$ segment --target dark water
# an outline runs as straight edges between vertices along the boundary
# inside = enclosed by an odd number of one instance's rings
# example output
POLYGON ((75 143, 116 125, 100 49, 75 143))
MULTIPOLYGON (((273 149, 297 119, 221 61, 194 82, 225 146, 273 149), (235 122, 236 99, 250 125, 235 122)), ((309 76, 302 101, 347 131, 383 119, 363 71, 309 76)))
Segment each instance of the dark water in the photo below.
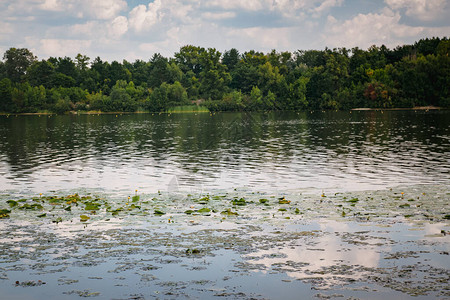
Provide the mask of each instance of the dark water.
POLYGON ((144 114, 122 115, 26 116, 0 116, 0 190, 13 190, 23 192, 41 192, 85 188, 98 188, 117 192, 138 189, 143 192, 168 191, 192 191, 237 188, 244 188, 254 191, 357 190, 376 189, 400 185, 419 184, 446 184, 450 182, 450 111, 391 111, 387 112, 355 111, 351 112, 283 113, 222 113, 211 115, 207 113, 160 115, 144 114))

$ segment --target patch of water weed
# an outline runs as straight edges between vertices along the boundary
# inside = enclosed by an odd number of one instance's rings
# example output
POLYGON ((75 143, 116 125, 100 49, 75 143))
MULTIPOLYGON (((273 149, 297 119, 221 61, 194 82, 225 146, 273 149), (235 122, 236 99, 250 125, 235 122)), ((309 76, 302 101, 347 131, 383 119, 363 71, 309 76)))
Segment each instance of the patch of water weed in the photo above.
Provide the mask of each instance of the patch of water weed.
POLYGON ((92 292, 89 290, 71 290, 73 291, 63 292, 63 294, 65 294, 70 295, 75 294, 81 297, 95 297, 100 296, 100 292, 92 292))
MULTIPOLYGON (((449 274, 444 269, 434 268, 422 262, 431 260, 434 255, 443 255, 448 239, 444 233, 448 232, 448 196, 446 187, 415 187, 404 190, 413 201, 407 201, 397 192, 391 190, 337 194, 327 193, 327 196, 290 194, 284 196, 231 192, 225 196, 216 197, 212 194, 207 196, 195 195, 189 198, 161 193, 157 195, 140 195, 139 201, 127 200, 127 196, 84 197, 79 195, 27 197, 23 200, 0 196, 0 210, 11 217, 0 220, 0 271, 7 277, 14 272, 39 272, 42 276, 56 272, 72 277, 70 271, 77 267, 89 267, 100 280, 109 280, 105 270, 119 273, 125 278, 121 285, 127 285, 128 275, 133 274, 143 280, 140 288, 145 285, 145 278, 152 281, 168 270, 180 265, 183 272, 193 272, 199 269, 210 269, 215 258, 222 261, 229 272, 220 274, 220 279, 230 275, 233 269, 243 278, 265 269, 266 276, 272 276, 271 272, 287 274, 290 280, 299 275, 316 289, 332 289, 341 284, 350 287, 356 282, 383 286, 413 296, 417 291, 398 286, 420 286, 425 295, 445 297, 445 281, 449 274), (398 225, 410 228, 417 223, 417 230, 407 234, 415 236, 407 241, 399 238, 398 225), (177 223, 167 223, 167 219, 153 215, 157 211, 164 212, 177 223), (18 209, 25 205, 40 204, 44 209, 18 209), (414 254, 395 252, 402 247, 409 247, 414 254), (63 221, 56 226, 50 222, 59 218, 63 221), (363 264, 369 259, 375 262, 379 265, 363 264), (98 207, 94 210, 85 210, 87 205, 98 207), (246 205, 237 205, 240 199, 244 199, 246 205), (336 249, 329 250, 326 245, 336 245, 336 249), (261 204, 260 198, 271 200, 261 204), (281 205, 264 206, 270 202, 281 205), (294 204, 280 203, 283 199, 294 204), (400 208, 407 202, 411 207, 400 208), (89 218, 81 224, 82 216, 89 218), (278 212, 281 207, 285 216, 278 212), (357 202, 347 201, 357 198, 357 202), (287 214, 291 219, 284 219, 287 214)), ((190 297, 189 284, 179 286, 190 297)), ((175 272, 172 282, 183 282, 175 272)), ((177 286, 166 286, 175 295, 177 286)), ((112 279, 111 286, 119 281, 112 279)))

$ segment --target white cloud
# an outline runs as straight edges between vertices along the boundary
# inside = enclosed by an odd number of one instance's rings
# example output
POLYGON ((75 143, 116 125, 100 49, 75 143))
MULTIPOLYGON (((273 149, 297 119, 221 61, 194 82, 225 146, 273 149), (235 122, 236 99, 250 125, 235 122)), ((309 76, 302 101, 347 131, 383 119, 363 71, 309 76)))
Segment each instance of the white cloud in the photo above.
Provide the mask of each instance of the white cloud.
POLYGON ((130 27, 134 29, 135 31, 140 32, 145 30, 149 30, 152 26, 162 19, 163 15, 160 11, 161 5, 161 0, 155 0, 155 2, 149 4, 147 10, 147 7, 143 5, 136 6, 130 13, 128 19, 130 27))
POLYGON ((395 10, 402 9, 406 9, 406 15, 423 21, 432 21, 438 19, 447 18, 450 14, 450 6, 446 0, 385 0, 385 3, 391 8, 395 10))
POLYGON ((128 31, 128 22, 127 18, 123 16, 120 16, 115 18, 109 26, 109 33, 111 37, 116 39, 121 37, 123 35, 128 31))
POLYGON ((250 50, 252 49, 265 51, 269 51, 273 49, 281 50, 290 48, 292 44, 291 38, 293 29, 285 27, 283 28, 274 28, 252 27, 253 28, 233 29, 225 33, 225 35, 231 45, 235 42, 240 45, 243 49, 250 50))
POLYGON ((74 15, 79 18, 90 18, 107 20, 115 18, 121 12, 127 9, 127 2, 123 0, 17 0, 8 5, 8 15, 15 15, 32 14, 36 11, 44 11, 57 12, 61 14, 73 16, 74 15))
POLYGON ((407 41, 413 39, 417 40, 423 37, 430 36, 444 36, 446 31, 448 33, 449 27, 436 28, 420 26, 409 26, 400 23, 401 16, 399 12, 395 12, 387 8, 380 13, 359 14, 351 19, 343 21, 336 20, 336 18, 329 16, 326 25, 326 29, 322 35, 324 44, 330 47, 352 47, 357 46, 363 48, 367 48, 373 45, 379 45, 383 44, 389 47, 394 47, 398 45, 403 44, 407 41))
POLYGON ((209 1, 204 1, 205 6, 219 8, 227 10, 238 9, 242 9, 246 10, 253 11, 261 10, 265 8, 269 8, 272 2, 273 1, 265 0, 245 0, 247 1, 239 0, 229 0, 225 1, 221 0, 211 0, 209 1))
POLYGON ((42 10, 55 11, 60 11, 64 10, 65 7, 63 2, 60 0, 45 0, 44 2, 39 5, 39 6, 42 10))
POLYGON ((86 12, 92 14, 95 18, 102 19, 112 19, 116 17, 119 13, 127 8, 127 4, 126 1, 120 0, 82 0, 82 6, 86 12))
POLYGON ((118 60, 136 58, 148 59, 155 51, 170 57, 183 45, 190 44, 206 47, 213 47, 221 51, 235 47, 241 51, 255 50, 265 52, 274 49, 279 51, 305 49, 322 49, 326 46, 333 47, 357 47, 366 48, 373 44, 384 44, 390 47, 415 41, 423 37, 438 36, 448 36, 450 23, 445 17, 449 9, 449 0, 424 1, 420 0, 379 0, 371 12, 360 13, 361 5, 348 6, 350 18, 346 19, 335 7, 343 5, 344 0, 158 0, 147 0, 146 5, 128 6, 126 0, 0 0, 0 49, 11 47, 27 47, 42 59, 49 55, 68 56, 79 52, 109 60, 114 59, 118 60), (405 16, 412 18, 417 26, 402 24, 405 16), (439 19, 440 27, 430 27, 428 20, 439 19))
POLYGON ((71 26, 67 28, 63 27, 58 28, 54 28, 48 31, 53 36, 63 36, 62 32, 67 32, 72 38, 81 39, 87 39, 105 42, 109 38, 115 40, 120 39, 128 30, 128 21, 126 17, 122 16, 119 16, 114 19, 106 21, 89 21, 83 24, 76 24, 71 26))
MULTIPOLYGON (((68 29, 68 33, 72 36, 75 36, 89 38, 96 38, 98 33, 100 32, 101 23, 98 21, 88 21, 88 22, 81 24, 76 24, 72 26, 68 29)), ((61 30, 66 30, 65 28, 61 28, 61 30)), ((56 33, 52 35, 60 35, 56 33)))
POLYGON ((315 12, 320 13, 333 7, 339 6, 342 5, 343 1, 344 0, 324 0, 319 6, 315 8, 314 9, 315 12))
POLYGON ((13 26, 10 24, 6 22, 4 22, 0 20, 0 40, 3 36, 7 36, 12 33, 13 33, 13 26))
POLYGON ((69 40, 59 39, 42 39, 39 41, 40 50, 44 55, 49 56, 61 56, 62 52, 65 55, 74 57, 79 53, 85 53, 86 49, 90 48, 92 42, 89 40, 73 40, 67 39, 69 40))
MULTIPOLYGON (((194 22, 191 13, 193 9, 192 5, 175 0, 167 0, 163 1, 159 0, 155 0, 154 2, 149 3, 147 7, 143 5, 139 5, 132 9, 128 16, 129 27, 138 33, 142 32, 146 32, 153 28, 156 25, 160 25, 159 29, 163 31, 169 30, 167 28, 178 26, 178 24, 189 24, 194 22)), ((198 20, 200 19, 200 15, 194 17, 198 20)))
POLYGON ((202 14, 202 17, 209 20, 220 20, 233 18, 237 15, 236 14, 235 12, 219 12, 221 13, 213 12, 206 12, 202 14))

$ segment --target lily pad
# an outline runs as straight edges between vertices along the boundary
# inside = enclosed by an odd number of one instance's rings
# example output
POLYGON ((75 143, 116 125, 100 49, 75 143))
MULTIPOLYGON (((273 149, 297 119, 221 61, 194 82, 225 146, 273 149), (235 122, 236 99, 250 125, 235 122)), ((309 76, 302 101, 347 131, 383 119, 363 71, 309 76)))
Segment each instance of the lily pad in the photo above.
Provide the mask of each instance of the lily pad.
POLYGON ((0 219, 5 219, 10 217, 10 215, 9 215, 11 211, 6 209, 0 209, 0 219))
POLYGON ((85 210, 98 210, 100 208, 101 204, 93 202, 89 202, 85 203, 86 207, 85 205, 85 210))
POLYGON ((246 202, 244 198, 239 198, 241 199, 234 199, 232 202, 233 205, 241 206, 245 206, 246 204, 246 202))
POLYGON ((286 200, 285 197, 281 197, 283 198, 279 198, 279 204, 288 204, 292 201, 289 200, 286 200))
POLYGON ((359 201, 359 199, 357 198, 352 198, 352 199, 345 201, 351 203, 355 203, 359 201))
POLYGON ((81 222, 85 222, 90 219, 90 217, 86 215, 80 215, 80 220, 81 222))
POLYGON ((7 202, 10 207, 12 208, 18 205, 18 202, 13 200, 8 200, 7 202))
POLYGON ((236 216, 239 214, 236 212, 231 211, 231 209, 227 209, 227 210, 221 212, 221 214, 230 216, 234 216, 232 215, 236 216))

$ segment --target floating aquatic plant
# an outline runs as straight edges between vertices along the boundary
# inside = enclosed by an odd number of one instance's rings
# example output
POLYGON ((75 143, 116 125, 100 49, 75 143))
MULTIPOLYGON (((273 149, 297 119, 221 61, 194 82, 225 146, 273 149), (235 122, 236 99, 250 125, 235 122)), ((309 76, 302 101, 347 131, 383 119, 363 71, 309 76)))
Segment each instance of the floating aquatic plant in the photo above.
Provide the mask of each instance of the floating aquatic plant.
POLYGON ((351 203, 355 203, 359 201, 359 199, 357 198, 352 198, 352 199, 345 201, 351 203))
POLYGON ((0 209, 0 219, 9 218, 10 216, 11 211, 6 209, 0 209))
POLYGON ((241 206, 245 206, 247 203, 245 199, 243 198, 239 198, 241 199, 233 199, 232 202, 233 205, 241 206))
POLYGON ((288 204, 292 201, 289 200, 286 200, 285 197, 281 197, 281 199, 280 197, 278 203, 281 204, 288 204))
POLYGON ((207 213, 211 212, 211 209, 205 207, 200 209, 197 211, 200 213, 207 213))
POLYGON ((81 222, 85 222, 90 219, 90 217, 86 215, 80 215, 80 220, 81 222))
POLYGON ((236 216, 239 214, 236 212, 231 211, 231 209, 228 209, 223 211, 222 210, 221 214, 231 216, 236 216))

